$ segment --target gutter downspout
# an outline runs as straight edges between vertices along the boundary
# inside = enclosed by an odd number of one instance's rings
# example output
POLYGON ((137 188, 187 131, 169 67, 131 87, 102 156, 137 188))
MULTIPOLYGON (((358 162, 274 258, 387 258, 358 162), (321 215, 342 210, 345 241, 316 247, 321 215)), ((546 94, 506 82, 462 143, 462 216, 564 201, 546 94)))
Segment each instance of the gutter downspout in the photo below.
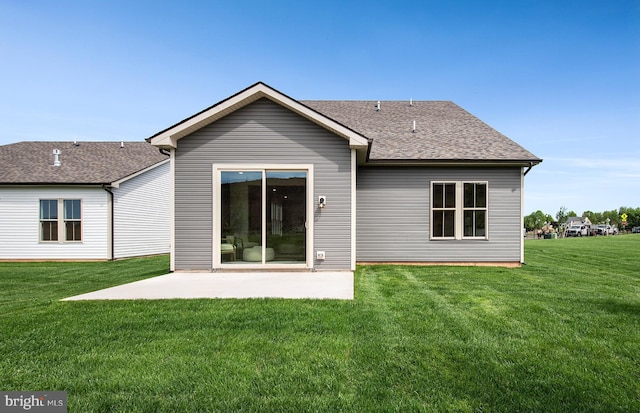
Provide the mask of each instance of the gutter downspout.
POLYGON ((114 235, 114 209, 113 207, 114 195, 110 188, 107 184, 103 184, 102 188, 109 194, 108 206, 109 212, 109 233, 108 246, 110 257, 109 255, 109 260, 113 261, 115 258, 114 235))
POLYGON ((533 162, 530 162, 528 167, 526 171, 524 172, 523 176, 526 176, 533 167, 533 162))

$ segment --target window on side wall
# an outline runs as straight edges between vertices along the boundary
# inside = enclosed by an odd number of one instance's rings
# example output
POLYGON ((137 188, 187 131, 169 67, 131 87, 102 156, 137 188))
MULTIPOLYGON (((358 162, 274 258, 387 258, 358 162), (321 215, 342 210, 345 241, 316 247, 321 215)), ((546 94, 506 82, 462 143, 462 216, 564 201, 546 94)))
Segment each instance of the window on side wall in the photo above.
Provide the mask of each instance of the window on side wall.
POLYGON ((468 239, 487 239, 488 207, 488 182, 444 181, 444 182, 431 182, 431 239, 451 240, 468 239))
POLYGON ((81 200, 65 199, 44 199, 40 201, 40 242, 78 242, 82 240, 81 200))
POLYGON ((58 241, 58 200, 40 200, 40 241, 58 241))

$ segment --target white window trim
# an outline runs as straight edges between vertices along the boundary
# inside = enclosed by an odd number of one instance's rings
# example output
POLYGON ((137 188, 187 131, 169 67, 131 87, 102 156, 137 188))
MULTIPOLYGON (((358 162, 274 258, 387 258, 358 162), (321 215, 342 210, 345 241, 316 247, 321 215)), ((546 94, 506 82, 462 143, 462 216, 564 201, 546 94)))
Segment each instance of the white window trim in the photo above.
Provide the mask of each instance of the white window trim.
POLYGON ((430 228, 429 239, 434 241, 461 240, 488 240, 489 236, 489 212, 490 208, 489 201, 489 185, 488 181, 476 180, 453 181, 451 180, 435 180, 430 182, 430 191, 429 216, 430 228), (455 190, 456 202, 455 208, 437 208, 437 210, 454 210, 454 237, 434 237, 433 218, 434 207, 433 205, 434 184, 456 184, 455 190), (485 225, 485 236, 464 236, 464 210, 480 210, 482 209, 486 210, 485 225), (463 200, 464 194, 464 185, 465 183, 486 184, 486 208, 464 208, 464 204, 463 200))
POLYGON ((481 184, 485 185, 485 207, 474 207, 470 208, 464 207, 464 200, 465 199, 461 198, 461 207, 462 211, 461 220, 461 225, 462 239, 471 239, 486 240, 488 237, 488 217, 489 213, 488 196, 488 182, 484 181, 461 181, 460 184, 462 195, 464 198, 464 184, 481 184), (481 236, 464 236, 464 211, 485 211, 485 235, 481 236))
POLYGON ((457 224, 460 219, 460 213, 458 210, 458 202, 457 200, 461 198, 460 188, 456 181, 432 181, 430 184, 430 206, 429 210, 430 230, 430 240, 451 240, 460 239, 460 226, 457 224), (454 237, 434 237, 434 222, 433 218, 434 206, 434 185, 440 185, 440 184, 444 185, 449 184, 456 184, 455 194, 456 200, 456 204, 455 208, 437 208, 438 211, 449 210, 454 210, 454 237))
POLYGON ((83 207, 84 203, 82 198, 41 198, 38 202, 38 242, 45 244, 53 244, 57 243, 62 244, 78 244, 83 242, 84 238, 84 222, 83 215, 84 217, 83 207), (74 200, 80 200, 80 219, 70 219, 68 221, 81 223, 80 236, 80 240, 66 240, 66 220, 64 216, 64 201, 71 201, 74 200), (56 220, 46 219, 48 220, 43 220, 40 215, 41 211, 40 204, 45 200, 57 201, 58 216, 56 220), (44 221, 48 222, 57 221, 58 239, 56 240, 43 240, 42 227, 41 223, 44 221))

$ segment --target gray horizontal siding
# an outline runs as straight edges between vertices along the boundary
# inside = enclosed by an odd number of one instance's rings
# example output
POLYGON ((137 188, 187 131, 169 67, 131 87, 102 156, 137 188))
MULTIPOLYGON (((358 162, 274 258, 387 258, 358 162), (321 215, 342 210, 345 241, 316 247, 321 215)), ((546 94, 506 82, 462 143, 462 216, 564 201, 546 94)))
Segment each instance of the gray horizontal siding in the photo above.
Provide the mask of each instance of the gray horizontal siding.
POLYGON ((444 168, 400 168, 362 167, 358 169, 357 194, 357 261, 453 262, 519 262, 522 238, 521 221, 521 184, 519 168, 470 168, 466 169, 444 168), (488 181, 489 199, 488 240, 429 240, 430 223, 429 210, 431 181, 474 181, 488 181))
POLYGON ((350 152, 348 141, 333 134, 302 117, 266 99, 261 99, 181 139, 176 150, 175 165, 175 269, 210 269, 212 264, 213 214, 213 205, 212 164, 250 163, 275 164, 313 164, 315 177, 314 194, 314 216, 315 234, 314 242, 315 250, 326 250, 327 260, 315 262, 314 267, 320 269, 350 269, 350 152), (328 206, 321 211, 317 207, 317 195, 328 196, 328 206))

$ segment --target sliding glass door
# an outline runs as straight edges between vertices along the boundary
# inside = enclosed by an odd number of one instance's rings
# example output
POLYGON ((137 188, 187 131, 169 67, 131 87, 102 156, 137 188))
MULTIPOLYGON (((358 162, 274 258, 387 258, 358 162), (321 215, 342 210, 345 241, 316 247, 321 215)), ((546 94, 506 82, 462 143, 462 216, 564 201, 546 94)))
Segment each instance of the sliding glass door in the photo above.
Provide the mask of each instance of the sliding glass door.
POLYGON ((220 200, 219 208, 220 236, 220 262, 222 266, 233 265, 305 265, 307 261, 307 218, 308 196, 307 186, 308 170, 286 170, 266 169, 219 170, 220 200))

